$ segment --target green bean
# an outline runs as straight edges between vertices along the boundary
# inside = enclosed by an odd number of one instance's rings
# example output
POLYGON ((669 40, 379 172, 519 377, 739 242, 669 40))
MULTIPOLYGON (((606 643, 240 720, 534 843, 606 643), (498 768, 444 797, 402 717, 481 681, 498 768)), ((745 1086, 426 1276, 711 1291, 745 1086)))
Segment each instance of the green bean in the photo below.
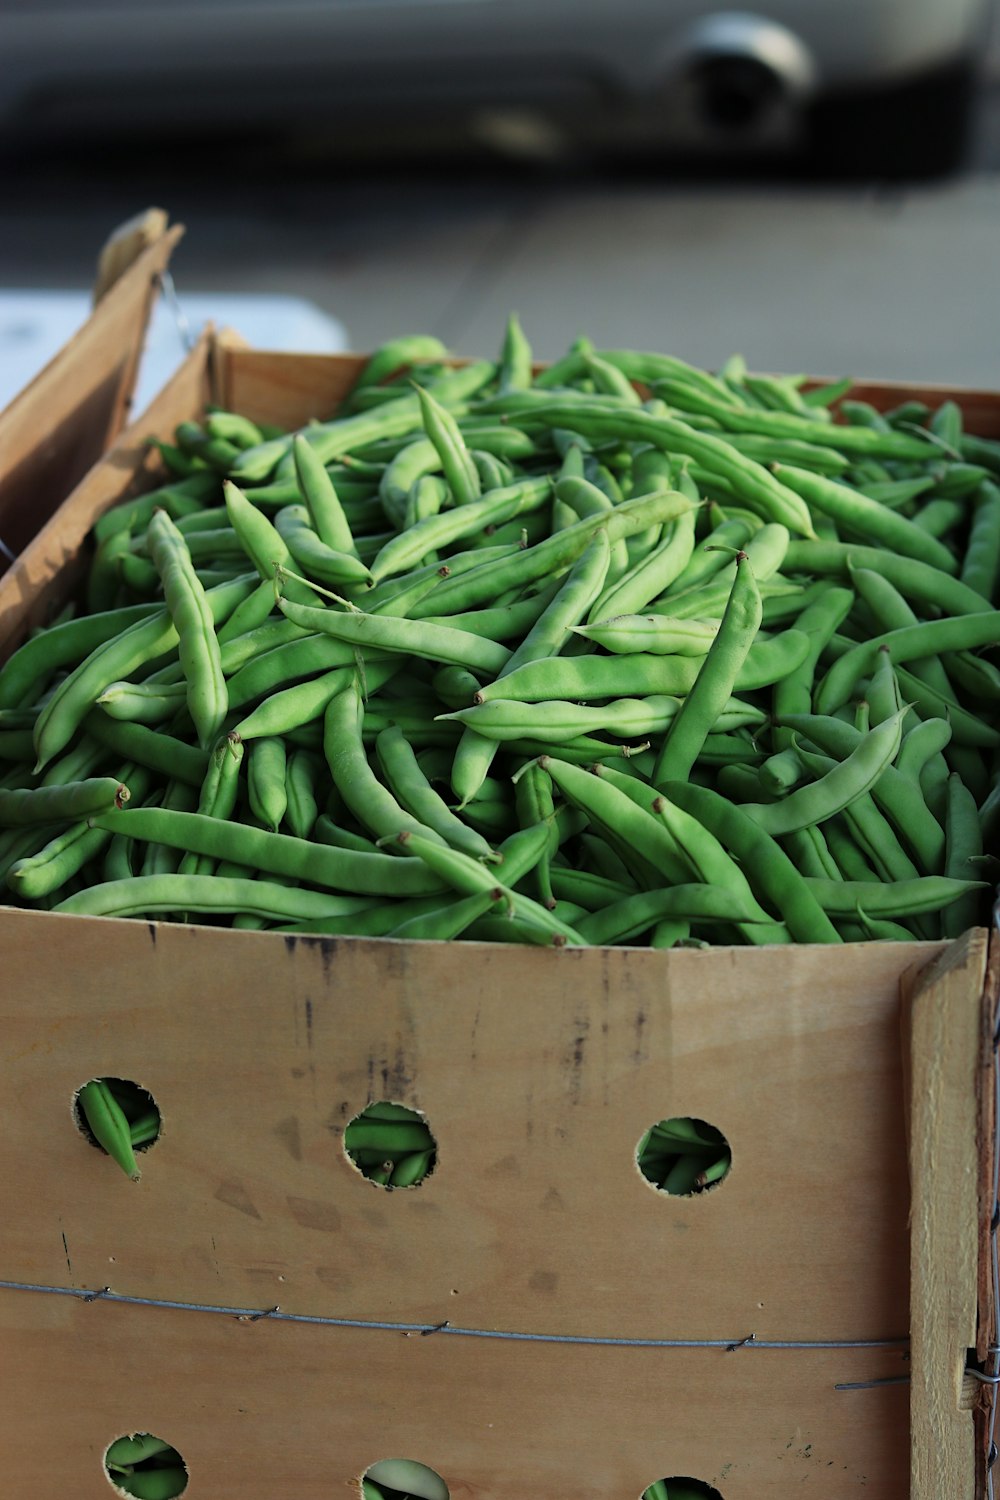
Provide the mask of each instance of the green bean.
POLYGON ((94 524, 94 538, 99 545, 116 532, 138 530, 145 527, 156 508, 163 508, 175 521, 186 515, 199 513, 207 501, 220 493, 220 483, 218 475, 207 473, 198 473, 150 491, 143 495, 127 499, 106 511, 94 524))
POLYGON ((471 536, 489 526, 494 526, 540 507, 550 494, 549 481, 543 478, 520 480, 504 489, 470 501, 448 512, 429 517, 395 536, 384 545, 372 563, 372 577, 377 581, 406 570, 421 561, 429 551, 437 551, 461 538, 471 536))
POLYGON ((205 592, 196 576, 186 542, 166 513, 160 510, 153 513, 147 532, 153 561, 161 581, 168 612, 178 635, 178 654, 187 685, 186 702, 201 748, 206 749, 215 741, 228 711, 228 697, 211 607, 205 592))
POLYGON ((523 637, 535 624, 552 601, 562 584, 562 580, 558 579, 537 591, 509 605, 468 611, 453 615, 425 616, 423 621, 429 624, 448 625, 455 629, 466 630, 490 640, 502 642, 523 637))
POLYGON ((371 571, 360 559, 352 539, 351 551, 337 550, 328 545, 312 527, 308 510, 305 506, 292 505, 282 509, 275 517, 275 526, 297 567, 302 568, 311 580, 318 580, 335 588, 367 589, 372 583, 371 571))
POLYGON ((610 543, 655 524, 670 521, 691 507, 691 501, 676 492, 663 491, 631 499, 616 507, 607 517, 595 516, 578 522, 564 530, 515 554, 505 563, 496 566, 484 565, 458 577, 445 580, 425 606, 421 603, 413 612, 413 617, 469 609, 486 600, 493 600, 512 586, 521 589, 539 578, 548 578, 571 565, 582 553, 596 531, 606 529, 610 543))
POLYGON ((86 616, 53 626, 32 637, 17 649, 0 668, 0 709, 15 707, 38 696, 42 687, 60 668, 80 663, 99 647, 116 638, 127 628, 162 614, 162 608, 155 604, 141 604, 86 616))
POLYGON ((209 914, 250 913, 270 921, 309 920, 348 915, 367 908, 370 897, 337 896, 260 879, 221 878, 217 875, 165 874, 105 882, 81 891, 59 903, 55 910, 93 916, 133 916, 182 911, 209 914))
POLYGON ((323 543, 338 553, 357 556, 353 534, 331 477, 308 442, 299 434, 293 440, 293 450, 297 479, 317 533, 323 543))
POLYGON ((862 737, 858 745, 844 761, 838 763, 817 782, 803 787, 776 803, 747 804, 742 811, 772 837, 824 821, 847 808, 875 785, 884 770, 894 759, 900 747, 903 717, 909 710, 905 707, 862 737))
POLYGON ((387 854, 357 853, 202 815, 151 808, 129 808, 129 824, 111 820, 125 818, 126 812, 99 815, 92 820, 96 826, 110 833, 125 832, 134 838, 156 842, 222 860, 230 860, 267 873, 303 879, 311 885, 356 894, 412 896, 431 895, 441 890, 441 882, 415 861, 404 861, 387 854))
MULTIPOLYGON (((915 783, 919 784, 919 770, 908 772, 890 764, 886 766, 871 791, 876 801, 911 847, 926 873, 939 873, 944 857, 944 833, 940 825, 923 803, 914 796, 915 783)), ((828 716, 801 714, 782 715, 781 722, 789 731, 798 733, 815 743, 823 753, 844 759, 858 749, 865 736, 848 724, 828 716)), ((902 765, 904 750, 901 746, 899 757, 902 765)), ((901 744, 905 748, 909 733, 901 744)))
POLYGON ((670 722, 658 753, 651 780, 658 787, 667 781, 686 779, 697 760, 708 734, 715 726, 729 699, 761 622, 762 605, 752 567, 745 552, 737 554, 737 570, 729 602, 717 634, 710 645, 699 672, 679 710, 670 722))
POLYGON ((989 613, 958 615, 883 632, 852 648, 832 665, 817 690, 816 705, 820 712, 828 713, 847 701, 857 680, 872 671, 880 646, 889 647, 894 664, 953 650, 964 650, 1000 642, 1000 613, 989 613))
MULTIPOLYGON (((416 394, 408 394, 391 399, 374 411, 362 412, 326 423, 318 423, 305 429, 303 435, 325 464, 338 457, 381 437, 398 436, 411 430, 418 418, 419 408, 416 394)), ((488 362, 477 362, 447 372, 427 386, 437 399, 454 410, 483 386, 494 374, 494 366, 488 362)), ((283 438, 243 452, 232 468, 236 479, 252 482, 269 478, 281 458, 290 451, 291 438, 283 438)))
MULTIPOLYGON (((702 665, 702 658, 653 656, 642 652, 625 656, 565 658, 548 658, 531 662, 483 686, 477 695, 478 703, 511 697, 527 703, 562 698, 587 700, 611 698, 619 693, 637 697, 652 693, 683 696, 692 689, 702 665)), ((801 632, 789 630, 767 640, 759 637, 736 677, 735 688, 739 693, 770 685, 805 660, 810 639, 801 632)))
POLYGON ((811 709, 813 680, 817 664, 827 644, 854 604, 854 595, 850 590, 829 585, 822 595, 804 609, 797 619, 797 628, 810 638, 810 650, 800 665, 780 679, 775 685, 773 697, 774 718, 779 727, 774 734, 774 744, 784 750, 791 746, 791 737, 780 728, 788 713, 808 713, 811 709))
POLYGON ((370 355, 355 384, 355 391, 363 390, 372 385, 381 383, 416 363, 442 360, 447 357, 447 349, 438 338, 428 335, 410 335, 383 343, 370 355))
POLYGON ((677 885, 631 894, 578 919, 576 928, 587 942, 597 945, 625 942, 641 934, 666 917, 697 923, 751 924, 759 918, 755 915, 756 903, 746 901, 733 891, 696 883, 682 883, 677 885))
MULTIPOLYGON (((46 703, 36 722, 34 734, 38 769, 43 768, 71 739, 99 695, 110 682, 127 677, 145 663, 177 646, 178 634, 166 610, 161 610, 128 627, 119 635, 106 640, 89 654, 58 686, 46 703)), ((250 591, 250 579, 244 576, 208 592, 206 596, 215 622, 223 620, 250 591)))
POLYGON ((413 831, 441 844, 446 843, 440 834, 426 827, 403 808, 389 790, 375 776, 365 754, 362 736, 363 703, 355 681, 331 700, 325 712, 324 731, 324 750, 332 778, 345 804, 363 826, 380 836, 391 836, 403 830, 413 831))
POLYGON ((122 1169, 133 1182, 140 1181, 141 1173, 135 1159, 126 1117, 106 1080, 93 1078, 80 1089, 77 1099, 81 1112, 95 1139, 104 1150, 122 1169))
POLYGON ((890 580, 905 598, 953 615, 980 613, 990 609, 989 602, 974 589, 938 569, 908 557, 898 557, 891 552, 879 548, 845 543, 793 541, 789 545, 784 566, 789 575, 799 570, 810 575, 848 574, 851 566, 871 568, 890 580))
POLYGON ((808 878, 806 883, 828 916, 851 917, 860 907, 869 915, 893 918, 936 913, 947 907, 953 911, 971 895, 973 907, 973 921, 965 925, 975 925, 979 905, 977 894, 986 888, 987 882, 938 876, 925 876, 913 880, 881 882, 846 880, 837 881, 808 878))
POLYGON ((546 933, 548 941, 557 945, 582 943, 580 936, 573 928, 562 922, 543 906, 497 881, 493 870, 467 855, 446 845, 433 842, 429 836, 406 829, 397 834, 397 842, 410 853, 414 854, 435 874, 463 895, 496 891, 496 898, 505 900, 513 917, 528 921, 546 933))
POLYGON ((175 717, 179 710, 184 708, 188 684, 183 682, 175 683, 151 682, 138 683, 118 681, 110 683, 95 701, 109 717, 121 721, 157 725, 175 717))
POLYGON ((493 851, 489 843, 454 814, 433 788, 420 769, 413 751, 398 726, 391 726, 377 734, 375 745, 379 763, 388 786, 398 801, 424 828, 432 830, 453 847, 481 859, 493 859, 493 851))
POLYGON ((0 827, 14 827, 83 819, 112 807, 122 807, 131 795, 127 786, 110 777, 98 777, 85 780, 28 789, 0 790, 0 827))
MULTIPOLYGON (((355 668, 342 665, 315 678, 276 693, 267 698, 233 727, 243 740, 280 735, 292 729, 311 722, 321 716, 331 698, 353 679, 355 668)), ((377 674, 383 682, 386 674, 396 671, 396 664, 375 663, 368 666, 369 675, 377 674)))
MULTIPOLYGON (((235 672, 229 682, 230 707, 234 710, 268 694, 275 688, 284 688, 299 680, 318 675, 337 667, 356 665, 358 652, 351 644, 318 634, 309 634, 289 620, 281 622, 295 631, 295 638, 254 656, 235 672)), ((384 652, 365 652, 367 662, 388 660, 384 652)))
POLYGON ((427 435, 437 450, 446 480, 458 506, 463 506, 479 498, 481 490, 478 474, 456 420, 433 396, 427 389, 417 388, 421 420, 427 435))
POLYGON ((864 542, 873 541, 901 557, 915 559, 946 574, 956 574, 957 561, 945 546, 906 518, 845 485, 785 464, 776 464, 775 472, 813 507, 833 517, 838 526, 855 533, 864 542))
POLYGON ((420 656, 430 660, 463 665, 486 672, 498 672, 510 658, 510 652, 506 647, 452 627, 431 625, 384 615, 372 615, 357 611, 344 612, 303 606, 281 596, 277 602, 281 611, 297 625, 332 637, 337 642, 356 647, 372 648, 420 656))
POLYGON ((777 910, 795 942, 840 942, 839 936, 804 880, 776 841, 744 807, 738 807, 711 790, 689 783, 665 783, 662 794, 667 800, 712 830, 738 860, 751 879, 751 887, 777 910))
POLYGON ((627 654, 638 651, 661 655, 705 656, 719 631, 720 621, 691 618, 675 620, 667 615, 632 615, 615 616, 593 621, 586 626, 571 626, 576 633, 616 654, 627 654))
POLYGON ((765 437, 798 439, 821 446, 829 446, 845 454, 924 461, 934 452, 925 436, 919 437, 865 426, 830 423, 781 412, 758 412, 743 410, 694 390, 691 386, 675 381, 660 382, 660 388, 672 405, 679 405, 681 409, 712 417, 726 433, 751 433, 765 437))
MULTIPOLYGON (((851 570, 851 576, 860 596, 871 610, 878 630, 885 632, 912 626, 919 623, 918 617, 892 583, 873 569, 857 568, 851 570)), ((911 671, 944 696, 954 699, 954 693, 945 670, 935 655, 911 662, 911 671)))
POLYGON ((208 753, 173 736, 139 723, 120 722, 107 718, 101 709, 93 709, 85 721, 86 731, 95 739, 118 755, 167 776, 173 776, 195 786, 200 784, 208 764, 208 753))
POLYGON ((248 766, 247 787, 250 806, 255 816, 265 828, 276 832, 284 817, 287 806, 285 779, 287 755, 284 741, 278 737, 262 737, 254 742, 250 751, 248 766))
POLYGON ((287 757, 285 775, 286 810, 285 819, 288 829, 293 836, 304 841, 310 838, 319 813, 319 794, 324 771, 323 759, 308 750, 296 747, 287 757))
POLYGON ((990 602, 995 602, 1000 571, 1000 488, 994 483, 988 482, 980 485, 975 501, 965 555, 962 562, 960 576, 962 582, 979 593, 990 602))
POLYGON ((943 915, 943 937, 955 938, 982 921, 984 903, 982 892, 985 882, 973 882, 969 878, 983 852, 983 835, 975 797, 959 776, 952 774, 948 781, 946 829, 947 844, 945 874, 965 887, 958 898, 943 915))
MULTIPOLYGON (((754 919, 737 923, 739 931, 753 944, 782 943, 789 941, 788 931, 757 904, 744 874, 726 851, 720 839, 699 820, 649 785, 644 785, 600 763, 593 767, 604 797, 624 793, 624 799, 612 802, 630 839, 648 842, 649 834, 642 818, 651 816, 655 826, 667 834, 666 843, 658 848, 656 841, 645 843, 645 855, 653 866, 669 876, 673 884, 685 883, 685 875, 678 881, 668 875, 671 863, 678 860, 697 881, 737 894, 748 903, 754 919), (668 851, 670 856, 664 864, 663 854, 668 851), (632 816, 625 812, 630 803, 632 816)), ((560 766, 559 774, 553 772, 553 778, 565 793, 571 787, 576 799, 587 797, 588 790, 575 771, 568 777, 565 767, 560 766)), ((594 801, 594 793, 590 789, 591 813, 606 817, 611 808, 594 801)))
MULTIPOLYGON (((225 821, 231 818, 235 810, 239 788, 238 777, 244 754, 244 747, 239 737, 231 733, 218 740, 208 759, 208 765, 200 790, 197 814, 225 821)), ((210 857, 192 852, 182 858, 178 870, 180 875, 208 875, 213 872, 214 862, 210 857)))

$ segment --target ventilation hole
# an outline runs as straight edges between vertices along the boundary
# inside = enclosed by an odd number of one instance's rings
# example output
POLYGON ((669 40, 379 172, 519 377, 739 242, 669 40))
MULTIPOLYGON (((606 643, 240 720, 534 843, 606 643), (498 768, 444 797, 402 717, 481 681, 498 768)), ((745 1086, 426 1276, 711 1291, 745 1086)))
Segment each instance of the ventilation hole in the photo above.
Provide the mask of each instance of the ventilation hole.
POLYGON ((164 1440, 146 1432, 121 1436, 109 1446, 104 1456, 105 1474, 119 1494, 143 1500, 171 1500, 183 1494, 188 1484, 187 1469, 179 1452, 164 1440))
POLYGON ((658 1121, 649 1129, 638 1144, 636 1159, 643 1176, 657 1189, 672 1195, 689 1196, 715 1187, 730 1172, 731 1150, 723 1134, 715 1127, 700 1119, 688 1117, 674 1117, 658 1121))
POLYGON ((109 1154, 130 1178, 137 1181, 141 1173, 135 1156, 149 1148, 159 1137, 161 1125, 160 1113, 151 1094, 145 1089, 130 1080, 107 1078, 89 1080, 77 1093, 73 1102, 74 1115, 78 1128, 91 1145, 109 1154))
POLYGON ((439 1474, 431 1468, 414 1460, 402 1459, 385 1459, 372 1464, 365 1473, 361 1482, 362 1500, 449 1500, 450 1491, 439 1474))
POLYGON ((369 1105, 347 1125, 344 1135, 344 1149, 349 1159, 367 1179, 388 1189, 419 1186, 433 1170, 436 1162, 436 1142, 426 1122, 417 1111, 391 1101, 380 1101, 369 1105))
POLYGON ((675 1476, 656 1481, 643 1492, 641 1500, 722 1500, 721 1492, 706 1482, 687 1476, 675 1476))

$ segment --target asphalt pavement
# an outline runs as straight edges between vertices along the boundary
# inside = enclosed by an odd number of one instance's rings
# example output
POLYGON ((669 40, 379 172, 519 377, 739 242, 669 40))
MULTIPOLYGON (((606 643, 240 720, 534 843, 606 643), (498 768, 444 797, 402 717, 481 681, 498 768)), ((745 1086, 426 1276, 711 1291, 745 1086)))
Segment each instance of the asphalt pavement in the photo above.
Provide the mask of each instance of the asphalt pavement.
POLYGON ((178 293, 290 293, 310 300, 345 326, 351 348, 366 349, 402 332, 432 331, 463 356, 495 352, 508 311, 516 310, 539 358, 554 358, 581 332, 603 345, 657 348, 710 367, 739 351, 754 368, 1000 388, 1000 70, 992 69, 984 86, 975 136, 966 165, 949 179, 919 183, 838 182, 743 174, 681 175, 652 161, 600 164, 501 158, 478 152, 347 162, 301 142, 218 153, 193 146, 58 157, 8 172, 0 212, 0 287, 86 288, 107 232, 141 208, 157 202, 188 227, 173 263, 178 293))

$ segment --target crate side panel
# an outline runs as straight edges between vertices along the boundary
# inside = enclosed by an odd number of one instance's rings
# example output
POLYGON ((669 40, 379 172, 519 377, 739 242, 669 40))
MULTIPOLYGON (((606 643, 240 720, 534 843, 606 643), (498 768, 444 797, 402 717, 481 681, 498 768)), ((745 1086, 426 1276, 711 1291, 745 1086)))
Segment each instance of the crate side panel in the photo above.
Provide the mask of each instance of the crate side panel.
POLYGON ((906 1496, 906 1370, 898 1350, 660 1350, 515 1342, 270 1322, 244 1323, 216 1315, 110 1304, 0 1291, 0 1328, 7 1357, 20 1376, 0 1414, 6 1493, 14 1500, 36 1500, 42 1475, 45 1493, 104 1500, 111 1492, 100 1470, 106 1445, 128 1431, 150 1431, 176 1445, 190 1467, 189 1500, 357 1497, 357 1477, 377 1458, 409 1457, 431 1465, 446 1480, 452 1500, 634 1500, 656 1478, 686 1475, 716 1484, 723 1500, 779 1500, 796 1493, 832 1500, 856 1493, 901 1500, 906 1496), (876 1381, 866 1389, 837 1390, 876 1381))
POLYGON ((940 944, 855 945, 837 951, 813 947, 666 953, 646 950, 542 950, 490 945, 284 939, 266 934, 6 911, 0 917, 5 963, 3 1054, 11 1084, 10 1119, 0 1141, 0 1169, 23 1207, 0 1231, 6 1277, 84 1288, 110 1284, 120 1293, 349 1316, 617 1337, 887 1338, 907 1331, 907 1192, 897 988, 901 971, 940 952, 940 944), (438 1167, 419 1188, 389 1192, 363 1179, 342 1150, 343 1127, 371 1100, 392 1099, 424 1112, 438 1143, 438 1167), (125 1076, 150 1089, 163 1111, 163 1138, 144 1155, 143 1182, 134 1184, 74 1129, 72 1095, 90 1076, 125 1076), (731 1176, 714 1190, 686 1199, 657 1192, 637 1171, 635 1147, 650 1124, 675 1115, 702 1118, 722 1129, 734 1150, 731 1176))
POLYGON ((0 659, 10 654, 32 627, 42 623, 71 596, 81 577, 88 557, 87 536, 95 521, 118 501, 145 492, 166 481, 150 437, 170 434, 178 421, 202 414, 210 395, 208 359, 210 343, 204 336, 146 411, 121 437, 111 451, 86 476, 0 580, 0 659))
POLYGON ((367 360, 367 355, 307 355, 259 351, 235 346, 221 338, 218 353, 219 395, 223 404, 251 419, 297 428, 312 420, 328 420, 353 386, 367 360))
POLYGON ((20 552, 117 436, 127 412, 157 279, 184 229, 177 225, 144 251, 103 298, 81 329, 0 415, 0 535, 15 553, 20 552))

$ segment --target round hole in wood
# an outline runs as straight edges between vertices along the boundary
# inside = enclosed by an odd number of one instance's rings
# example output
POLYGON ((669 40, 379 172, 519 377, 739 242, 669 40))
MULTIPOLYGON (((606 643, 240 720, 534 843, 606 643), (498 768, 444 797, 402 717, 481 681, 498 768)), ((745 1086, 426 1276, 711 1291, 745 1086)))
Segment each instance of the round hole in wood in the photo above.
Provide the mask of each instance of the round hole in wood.
POLYGON ((450 1492, 446 1483, 435 1470, 415 1460, 394 1458, 380 1460, 369 1467, 361 1479, 362 1500, 449 1500, 450 1492))
POLYGON ((688 1476, 674 1476, 656 1481, 643 1492, 641 1500, 723 1500, 721 1492, 707 1482, 688 1476))
POLYGON ((122 1435, 109 1445, 104 1455, 104 1472, 117 1494, 142 1500, 174 1500, 186 1490, 189 1476, 182 1455, 165 1440, 152 1434, 139 1432, 122 1435))
POLYGON ((692 1196, 712 1190, 726 1177, 730 1169, 732 1153, 728 1142, 720 1130, 702 1119, 691 1117, 672 1117, 659 1120, 647 1130, 636 1148, 636 1161, 643 1176, 657 1190, 676 1196, 692 1196))
POLYGON ((372 1182, 389 1189, 418 1187, 435 1170, 437 1143, 425 1119, 418 1111, 394 1101, 383 1100, 371 1103, 352 1119, 345 1129, 343 1143, 347 1157, 362 1175, 372 1182))
POLYGON ((113 1157, 129 1177, 138 1178, 138 1164, 133 1168, 134 1159, 149 1149, 159 1139, 162 1123, 159 1109, 151 1093, 136 1082, 118 1077, 106 1076, 90 1079, 77 1090, 72 1102, 74 1120, 80 1132, 91 1145, 113 1157))

